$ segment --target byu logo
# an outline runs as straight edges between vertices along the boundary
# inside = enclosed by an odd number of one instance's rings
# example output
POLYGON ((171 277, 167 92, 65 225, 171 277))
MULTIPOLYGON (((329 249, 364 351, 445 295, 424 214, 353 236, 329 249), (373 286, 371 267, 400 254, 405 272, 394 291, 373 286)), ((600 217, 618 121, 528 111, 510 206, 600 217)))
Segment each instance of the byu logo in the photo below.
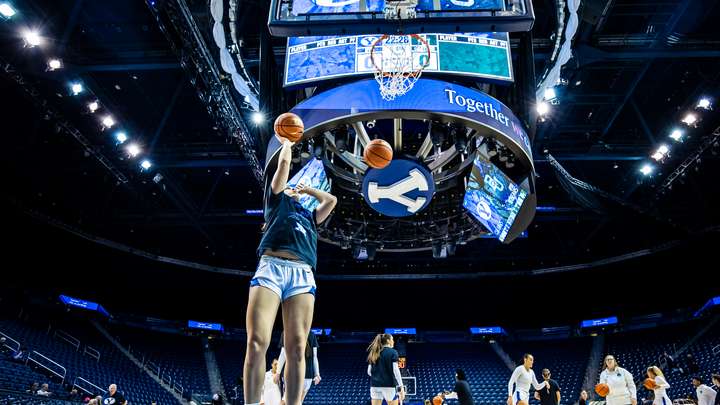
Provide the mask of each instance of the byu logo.
POLYGON ((492 218, 492 213, 489 206, 487 202, 483 200, 480 200, 476 205, 476 212, 481 219, 488 221, 492 218))
POLYGON ((392 185, 384 187, 378 186, 378 182, 369 182, 368 197, 371 202, 376 203, 382 198, 386 198, 406 206, 409 213, 416 213, 426 202, 426 197, 418 197, 412 200, 404 195, 409 192, 416 189, 420 191, 428 191, 428 183, 422 173, 417 169, 410 170, 408 177, 392 185))
POLYGON ((342 7, 348 5, 359 3, 360 0, 338 0, 340 1, 332 0, 316 0, 314 1, 317 6, 326 7, 342 7))
POLYGON ((367 171, 363 184, 363 194, 368 204, 377 211, 385 215, 395 217, 409 216, 418 212, 427 206, 432 198, 434 191, 434 184, 432 176, 428 170, 420 164, 411 160, 395 159, 384 169, 372 169, 367 171))

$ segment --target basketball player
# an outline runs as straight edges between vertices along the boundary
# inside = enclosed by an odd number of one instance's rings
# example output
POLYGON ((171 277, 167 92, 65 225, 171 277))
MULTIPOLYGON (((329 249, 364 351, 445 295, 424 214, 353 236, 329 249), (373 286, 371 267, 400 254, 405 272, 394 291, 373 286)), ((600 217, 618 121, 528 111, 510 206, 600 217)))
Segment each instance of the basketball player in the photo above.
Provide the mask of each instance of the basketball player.
POLYGON ((692 378, 692 384, 696 390, 697 402, 698 405, 713 405, 717 396, 717 392, 709 386, 705 385, 701 377, 696 376, 692 378))
POLYGON ((273 358, 271 370, 267 371, 265 375, 263 390, 263 393, 261 397, 261 404, 266 405, 281 405, 281 394, 279 385, 275 381, 275 376, 279 374, 281 371, 278 366, 278 360, 273 358))
POLYGON ((671 386, 667 382, 661 369, 656 366, 652 366, 647 369, 647 376, 655 382, 656 386, 653 390, 654 394, 654 398, 653 405, 671 405, 672 403, 666 391, 671 386))
POLYGON ((378 334, 368 348, 368 367, 367 372, 371 379, 371 387, 370 392, 372 405, 381 405, 384 399, 388 405, 398 405, 398 399, 402 402, 405 396, 405 391, 398 363, 399 359, 398 352, 393 348, 394 342, 392 335, 388 334, 378 334))
POLYGON ((547 386, 547 382, 539 383, 532 368, 534 361, 534 357, 530 354, 526 353, 523 357, 523 365, 518 366, 514 371, 508 383, 508 394, 507 405, 517 405, 521 403, 525 405, 529 405, 529 391, 531 384, 537 391, 547 386))
POLYGON ((607 405, 637 405, 637 392, 633 377, 631 373, 618 365, 617 361, 613 355, 607 355, 604 360, 604 368, 600 376, 600 383, 608 385, 609 392, 605 399, 607 405))
MULTIPOLYGON (((303 389, 302 399, 303 401, 314 383, 314 385, 318 385, 321 380, 318 356, 318 348, 319 346, 316 335, 311 331, 307 339, 306 345, 304 353, 305 357, 305 369, 303 389)), ((274 378, 274 382, 279 383, 282 370, 285 364, 286 357, 283 342, 284 331, 281 335, 280 344, 281 351, 278 364, 278 372, 274 378)))
POLYGON ((302 185, 292 188, 287 187, 292 155, 292 142, 280 137, 282 144, 279 154, 277 168, 265 193, 264 215, 265 219, 264 233, 258 249, 260 259, 255 275, 251 281, 246 318, 247 345, 243 375, 245 405, 258 405, 261 397, 265 371, 265 358, 278 308, 282 304, 283 327, 287 362, 285 369, 285 378, 287 405, 300 405, 305 369, 305 346, 313 315, 315 284, 313 273, 316 263, 317 236, 316 225, 325 221, 335 207, 337 199, 331 194, 302 185), (318 199, 319 204, 313 212, 308 212, 297 200, 303 193, 318 199))

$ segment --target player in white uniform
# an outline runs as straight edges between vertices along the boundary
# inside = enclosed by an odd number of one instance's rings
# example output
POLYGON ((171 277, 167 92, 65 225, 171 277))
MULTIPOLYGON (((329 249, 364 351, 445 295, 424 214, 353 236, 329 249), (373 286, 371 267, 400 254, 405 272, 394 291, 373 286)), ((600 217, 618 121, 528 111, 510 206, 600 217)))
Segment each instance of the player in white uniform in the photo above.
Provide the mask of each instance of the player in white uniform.
POLYGON ((637 405, 637 390, 631 373, 619 366, 613 355, 606 355, 604 362, 604 369, 600 376, 600 383, 608 385, 609 389, 609 393, 606 398, 606 405, 637 405))
POLYGON ((517 405, 523 401, 525 405, 529 405, 529 390, 531 385, 537 390, 539 390, 546 387, 547 382, 539 383, 533 370, 532 369, 534 358, 531 354, 525 354, 523 358, 523 365, 517 367, 514 371, 508 383, 508 394, 507 405, 517 405))
POLYGON ((655 382, 656 386, 654 390, 654 400, 653 405, 672 405, 672 402, 669 397, 666 391, 670 388, 670 384, 666 380, 662 371, 658 366, 652 366, 647 369, 647 376, 655 382))
POLYGON ((275 381, 274 377, 279 374, 278 365, 278 360, 274 359, 272 362, 272 366, 271 370, 267 371, 265 375, 263 390, 261 398, 261 404, 266 405, 281 405, 281 394, 279 385, 275 381))
POLYGON ((700 405, 714 405, 717 393, 714 389, 704 384, 702 377, 696 376, 692 380, 692 384, 696 389, 696 393, 698 401, 697 404, 700 405))

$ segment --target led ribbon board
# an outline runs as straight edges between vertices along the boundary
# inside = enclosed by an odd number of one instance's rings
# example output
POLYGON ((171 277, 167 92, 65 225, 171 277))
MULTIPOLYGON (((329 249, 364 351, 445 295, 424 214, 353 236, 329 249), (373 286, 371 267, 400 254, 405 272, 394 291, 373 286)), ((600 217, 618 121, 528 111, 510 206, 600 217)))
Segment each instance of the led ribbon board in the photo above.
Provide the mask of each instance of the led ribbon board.
POLYGON ((188 320, 188 328, 192 329, 196 329, 222 332, 224 329, 223 325, 218 323, 201 322, 192 320, 188 320))
MULTIPOLYGON (((419 34, 430 46, 430 56, 428 60, 427 47, 412 37, 413 68, 417 70, 424 66, 424 74, 441 73, 475 77, 496 81, 513 82, 512 65, 508 33, 459 33, 455 34, 419 34)), ((303 84, 312 85, 319 81, 357 75, 372 75, 376 69, 371 58, 371 49, 381 35, 360 35, 356 36, 332 36, 292 37, 288 38, 285 63, 284 86, 295 87, 303 84)), ((381 47, 374 50, 376 55, 382 55, 381 47)), ((380 67, 380 60, 374 62, 380 67)))

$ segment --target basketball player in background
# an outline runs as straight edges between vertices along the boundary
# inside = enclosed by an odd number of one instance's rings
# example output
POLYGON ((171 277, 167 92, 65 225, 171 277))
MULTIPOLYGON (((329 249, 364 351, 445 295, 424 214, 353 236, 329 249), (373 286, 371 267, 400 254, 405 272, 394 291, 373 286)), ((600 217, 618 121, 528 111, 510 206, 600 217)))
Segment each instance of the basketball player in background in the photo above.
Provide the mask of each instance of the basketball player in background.
POLYGON ((272 329, 278 309, 282 304, 282 311, 286 360, 285 372, 286 400, 287 405, 301 405, 305 367, 305 347, 313 316, 314 296, 316 286, 313 273, 316 263, 317 236, 316 225, 325 221, 335 207, 337 199, 331 194, 302 185, 292 188, 287 185, 291 163, 293 143, 287 139, 278 137, 282 144, 279 152, 278 163, 269 187, 265 190, 264 203, 264 232, 258 250, 260 258, 256 272, 250 283, 250 289, 246 316, 247 344, 244 368, 244 403, 248 405, 259 405, 266 371, 265 357, 271 338, 272 329), (297 200, 304 193, 318 199, 319 204, 313 212, 306 210, 297 200))
POLYGON ((653 405, 671 405, 672 403, 666 391, 671 386, 667 382, 662 371, 658 366, 652 366, 647 369, 647 376, 654 381, 655 385, 653 389, 654 397, 653 405))
POLYGON ((529 390, 531 385, 537 390, 547 387, 547 382, 539 383, 532 368, 534 361, 534 357, 530 354, 526 353, 523 357, 523 364, 517 367, 514 371, 508 383, 508 394, 507 405, 529 405, 529 390))
MULTIPOLYGON (((318 348, 319 346, 317 338, 312 330, 308 336, 304 354, 305 356, 305 370, 302 397, 303 402, 313 384, 318 385, 321 380, 318 356, 318 348)), ((285 364, 286 356, 283 340, 284 332, 283 332, 280 339, 279 346, 281 350, 277 366, 278 371, 273 380, 279 385, 282 370, 285 364)))
POLYGON ((371 386, 370 390, 372 405, 381 405, 384 399, 390 405, 398 405, 398 399, 402 402, 405 396, 405 391, 398 363, 399 359, 398 352, 393 348, 394 344, 393 336, 389 334, 378 334, 368 348, 368 367, 367 372, 371 379, 371 386))
POLYGON ((599 383, 607 385, 609 391, 606 397, 606 405, 637 405, 637 391, 632 374, 625 369, 619 366, 613 355, 607 355, 604 360, 604 368, 601 373, 599 383))

